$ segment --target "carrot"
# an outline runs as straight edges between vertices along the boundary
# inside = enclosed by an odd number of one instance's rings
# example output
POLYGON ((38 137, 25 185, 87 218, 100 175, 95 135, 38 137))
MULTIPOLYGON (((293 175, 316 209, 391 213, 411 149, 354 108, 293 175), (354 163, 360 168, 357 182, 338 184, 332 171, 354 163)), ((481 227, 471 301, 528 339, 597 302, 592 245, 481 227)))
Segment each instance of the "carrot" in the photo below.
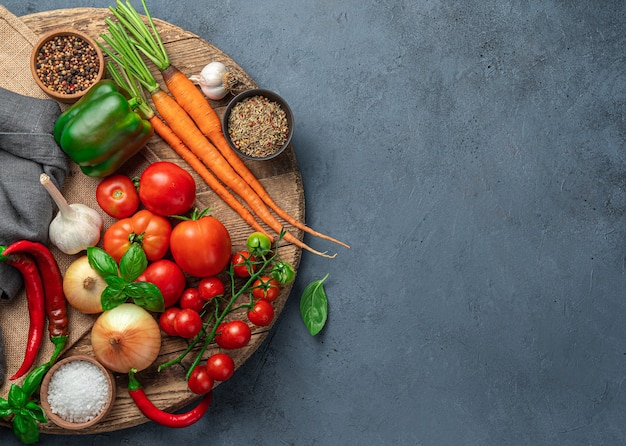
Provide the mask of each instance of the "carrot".
POLYGON ((234 169, 253 189, 264 202, 281 218, 293 226, 320 238, 334 242, 348 248, 347 244, 332 237, 319 232, 307 226, 293 217, 286 211, 279 206, 241 159, 230 147, 224 136, 221 122, 217 114, 211 105, 198 88, 181 72, 175 67, 171 65, 161 72, 166 86, 175 99, 191 117, 202 132, 213 144, 234 169))
POLYGON ((172 64, 144 0, 141 0, 150 28, 144 22, 139 14, 127 0, 125 4, 117 0, 117 8, 109 8, 125 29, 131 33, 133 38, 133 44, 141 49, 142 53, 152 61, 160 71, 168 89, 173 96, 204 134, 220 152, 237 173, 254 190, 261 200, 281 218, 296 228, 313 235, 333 242, 349 248, 347 244, 314 230, 296 219, 278 205, 268 193, 263 186, 245 164, 230 147, 225 139, 220 120, 215 111, 208 101, 193 83, 172 64))
POLYGON ((233 195, 211 172, 185 144, 180 139, 167 124, 166 124, 155 114, 149 120, 156 132, 166 142, 171 146, 173 150, 199 174, 207 184, 221 199, 241 216, 243 220, 251 226, 255 230, 264 233, 273 240, 272 236, 268 234, 266 230, 262 228, 255 218, 245 206, 238 200, 233 195))
MULTIPOLYGON (((234 192, 244 200, 261 220, 279 234, 284 229, 282 224, 271 214, 263 202, 254 191, 234 170, 202 133, 193 121, 174 99, 163 90, 159 88, 150 92, 154 106, 157 112, 181 140, 211 171, 220 173, 220 179, 234 192)), ((334 258, 337 254, 331 255, 315 250, 285 230, 283 237, 285 241, 323 257, 334 258)))

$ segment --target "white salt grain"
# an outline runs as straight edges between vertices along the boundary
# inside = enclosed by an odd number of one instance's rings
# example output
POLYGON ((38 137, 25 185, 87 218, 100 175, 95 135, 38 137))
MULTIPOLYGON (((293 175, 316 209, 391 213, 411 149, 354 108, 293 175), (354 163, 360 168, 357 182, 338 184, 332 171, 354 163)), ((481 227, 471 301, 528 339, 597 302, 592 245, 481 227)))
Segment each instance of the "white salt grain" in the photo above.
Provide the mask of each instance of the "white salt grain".
POLYGON ((89 421, 98 415, 104 408, 108 398, 109 387, 106 376, 96 365, 84 360, 76 360, 63 364, 53 375, 50 380, 48 392, 48 402, 52 412, 69 422, 82 423, 89 421))

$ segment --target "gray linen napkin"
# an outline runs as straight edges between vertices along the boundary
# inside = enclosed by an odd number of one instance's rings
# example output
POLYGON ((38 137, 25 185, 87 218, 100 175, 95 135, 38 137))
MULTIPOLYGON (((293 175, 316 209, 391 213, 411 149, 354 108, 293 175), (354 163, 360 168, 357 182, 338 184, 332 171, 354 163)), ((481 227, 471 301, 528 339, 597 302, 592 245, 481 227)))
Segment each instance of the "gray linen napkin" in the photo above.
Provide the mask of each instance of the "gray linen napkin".
MULTIPOLYGON (((51 100, 28 97, 0 88, 0 245, 5 245, 23 239, 47 243, 49 225, 52 219, 55 206, 50 196, 40 183, 39 179, 42 172, 46 172, 60 189, 68 172, 68 158, 54 140, 53 135, 54 124, 61 111, 59 105, 51 100)), ((11 299, 17 295, 23 284, 21 276, 15 268, 0 262, 0 299, 11 299)))

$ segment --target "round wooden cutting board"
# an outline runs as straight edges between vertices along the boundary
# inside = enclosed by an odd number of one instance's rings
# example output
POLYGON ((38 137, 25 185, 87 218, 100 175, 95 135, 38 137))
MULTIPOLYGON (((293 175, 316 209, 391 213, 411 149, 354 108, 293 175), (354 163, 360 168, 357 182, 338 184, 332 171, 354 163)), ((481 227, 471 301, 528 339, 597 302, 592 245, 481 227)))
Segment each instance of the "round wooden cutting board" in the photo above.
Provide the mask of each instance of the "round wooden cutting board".
MULTIPOLYGON (((160 356, 152 367, 137 374, 151 400, 161 409, 173 412, 197 400, 198 396, 188 391, 184 378, 185 370, 182 366, 172 366, 158 373, 157 366, 178 356, 186 347, 185 341, 164 336, 160 356)), ((197 207, 210 207, 213 215, 223 222, 231 234, 234 249, 242 248, 251 228, 218 198, 194 172, 156 135, 146 148, 122 170, 127 174, 137 174, 149 163, 158 160, 165 160, 175 162, 190 171, 196 180, 198 194, 197 207)), ((232 60, 220 50, 193 34, 170 24, 155 19, 159 31, 174 65, 189 76, 196 74, 209 62, 217 60, 222 62, 247 80, 251 88, 256 86, 253 80, 232 60)), ((300 220, 304 221, 304 196, 301 179, 293 150, 291 146, 275 160, 262 162, 245 161, 278 203, 300 220)), ((84 31, 97 40, 102 32, 106 32, 105 17, 113 16, 107 9, 87 8, 78 8, 43 12, 21 17, 22 21, 37 34, 42 34, 51 29, 61 27, 71 27, 84 31)), ((117 388, 117 398, 112 411, 103 422, 79 432, 67 431, 49 422, 41 426, 42 433, 63 434, 89 434, 117 430, 137 425, 148 421, 138 410, 128 395, 126 388, 128 380, 126 375, 116 375, 117 388)), ((237 367, 246 361, 265 339, 270 327, 260 329, 252 325, 253 335, 250 345, 245 348, 231 352, 237 367)), ((92 354, 89 336, 87 332, 63 355, 92 354)), ((298 267, 302 250, 291 245, 284 245, 279 248, 280 257, 298 267)), ((284 287, 279 298, 275 303, 277 317, 280 315, 291 289, 291 285, 284 287)), ((220 102, 213 103, 220 117, 227 104, 229 96, 220 102)), ((303 239, 303 233, 285 225, 297 238, 303 239)), ((207 357, 218 350, 213 345, 205 355, 207 357)), ((193 355, 188 355, 187 365, 193 360, 193 355)), ((155 71, 156 80, 161 80, 160 75, 155 71)), ((95 193, 95 182, 94 189, 84 193, 95 193)))

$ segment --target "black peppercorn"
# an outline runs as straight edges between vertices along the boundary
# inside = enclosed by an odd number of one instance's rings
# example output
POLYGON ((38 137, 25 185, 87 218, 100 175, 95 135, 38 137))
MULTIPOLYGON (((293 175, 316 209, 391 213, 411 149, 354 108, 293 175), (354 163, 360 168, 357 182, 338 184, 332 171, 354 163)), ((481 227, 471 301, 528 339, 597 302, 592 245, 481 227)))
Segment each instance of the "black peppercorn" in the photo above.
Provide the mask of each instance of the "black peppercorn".
POLYGON ((79 36, 70 35, 56 37, 43 44, 38 53, 36 59, 37 75, 43 84, 52 91, 63 94, 74 94, 86 90, 95 82, 99 68, 98 53, 90 44, 79 36))

